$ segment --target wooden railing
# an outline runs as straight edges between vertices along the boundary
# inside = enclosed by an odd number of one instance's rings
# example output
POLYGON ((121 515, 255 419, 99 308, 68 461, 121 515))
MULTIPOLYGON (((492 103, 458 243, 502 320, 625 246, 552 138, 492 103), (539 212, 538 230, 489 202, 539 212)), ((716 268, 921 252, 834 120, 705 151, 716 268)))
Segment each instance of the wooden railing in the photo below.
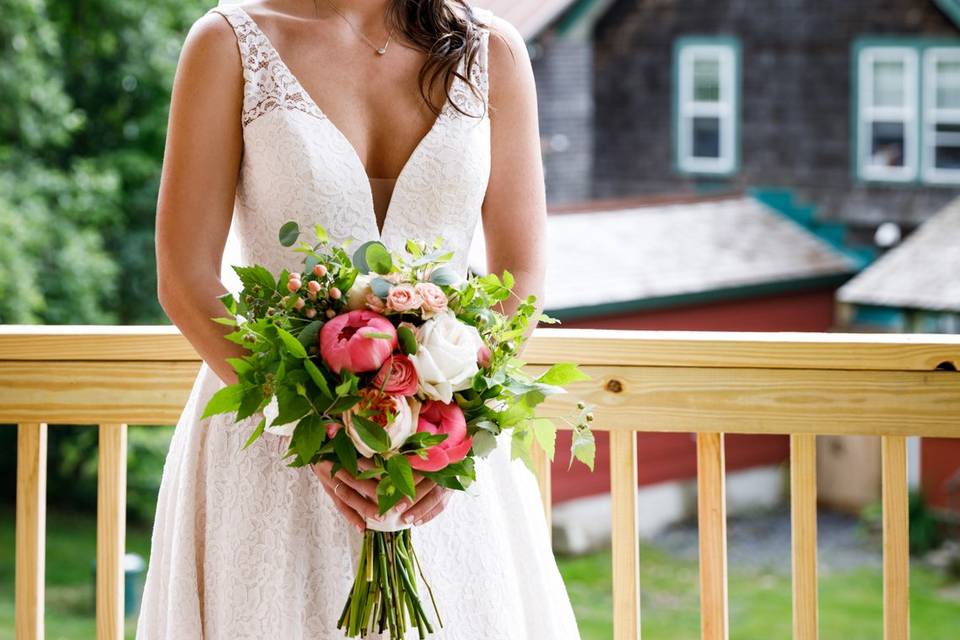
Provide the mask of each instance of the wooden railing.
MULTIPOLYGON (((725 640, 728 636, 724 433, 790 434, 794 639, 817 639, 817 591, 815 441, 816 434, 867 434, 881 437, 883 478, 883 630, 887 640, 906 640, 909 636, 906 435, 960 437, 960 336, 918 335, 605 331, 538 329, 524 356, 534 369, 557 361, 579 361, 593 379, 550 401, 549 412, 566 413, 579 398, 596 405, 594 429, 610 430, 614 635, 617 640, 640 638, 640 594, 636 488, 638 431, 697 432, 701 633, 703 640, 725 640)), ((40 327, 0 326, 0 424, 19 424, 16 544, 16 637, 21 640, 43 638, 44 503, 47 423, 96 424, 100 435, 97 566, 97 637, 102 640, 123 638, 123 572, 126 424, 175 424, 200 364, 196 353, 175 329, 164 327, 40 327)), ((538 473, 548 518, 550 487, 545 459, 539 457, 538 473)))

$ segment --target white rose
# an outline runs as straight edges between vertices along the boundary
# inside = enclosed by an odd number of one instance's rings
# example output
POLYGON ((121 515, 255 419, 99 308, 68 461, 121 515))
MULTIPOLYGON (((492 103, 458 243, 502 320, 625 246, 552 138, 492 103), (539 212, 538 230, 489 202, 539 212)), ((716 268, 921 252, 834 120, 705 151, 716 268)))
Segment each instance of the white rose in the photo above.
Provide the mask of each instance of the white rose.
MULTIPOLYGON (((393 401, 395 414, 394 420, 384 428, 390 439, 389 451, 399 449, 410 435, 416 431, 419 416, 420 402, 412 397, 408 398, 403 396, 390 396, 393 401)), ((348 435, 361 455, 368 458, 373 456, 376 452, 369 447, 358 434, 353 424, 352 415, 353 411, 349 410, 342 415, 344 424, 348 435)))
POLYGON ((478 372, 477 355, 483 341, 476 328, 458 320, 452 311, 447 310, 426 321, 419 329, 417 353, 409 356, 413 362, 419 378, 419 391, 429 398, 447 403, 452 400, 453 392, 470 387, 473 376, 478 372))
POLYGON ((347 293, 347 307, 351 310, 365 309, 366 298, 367 294, 372 292, 370 287, 370 283, 374 274, 358 274, 353 284, 347 293))

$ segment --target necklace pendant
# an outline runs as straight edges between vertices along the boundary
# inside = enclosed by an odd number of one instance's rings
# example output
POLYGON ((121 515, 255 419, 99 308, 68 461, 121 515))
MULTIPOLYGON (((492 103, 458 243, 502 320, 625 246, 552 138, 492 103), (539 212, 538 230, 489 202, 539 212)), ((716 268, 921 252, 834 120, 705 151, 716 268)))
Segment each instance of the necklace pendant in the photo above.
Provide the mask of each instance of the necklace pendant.
POLYGON ((379 55, 384 55, 386 51, 386 49, 385 47, 381 47, 377 49, 376 52, 379 55))

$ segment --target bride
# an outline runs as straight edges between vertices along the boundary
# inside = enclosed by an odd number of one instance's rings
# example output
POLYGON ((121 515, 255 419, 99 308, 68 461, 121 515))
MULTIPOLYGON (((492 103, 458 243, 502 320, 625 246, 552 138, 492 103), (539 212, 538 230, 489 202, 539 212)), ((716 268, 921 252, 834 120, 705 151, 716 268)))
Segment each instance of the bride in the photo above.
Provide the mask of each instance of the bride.
MULTIPOLYGON (((281 462, 282 436, 270 432, 243 452, 238 451, 263 413, 232 423, 226 414, 200 418, 208 397, 237 378, 226 359, 242 355, 242 349, 222 337, 229 329, 209 320, 224 311, 217 297, 227 291, 220 268, 228 231, 236 235, 242 264, 259 263, 276 272, 289 265, 290 251, 279 246, 276 231, 286 220, 325 227, 333 242, 378 240, 399 250, 407 238, 442 239, 454 255, 451 265, 463 274, 475 228, 481 220, 489 271, 514 273, 520 295, 543 293, 545 204, 533 74, 524 42, 511 23, 461 0, 262 0, 215 7, 196 20, 185 39, 174 83, 157 213, 158 294, 164 310, 204 360, 173 436, 163 472, 137 634, 138 640, 342 638, 335 623, 353 578, 365 517, 376 514, 375 481, 354 479, 343 469, 331 478, 329 463, 291 469, 281 462)), ((418 477, 416 498, 404 511, 438 601, 444 625, 433 637, 451 640, 574 640, 580 637, 570 602, 556 565, 535 479, 519 460, 511 460, 508 434, 487 458, 479 459, 471 493, 454 492, 418 477)))

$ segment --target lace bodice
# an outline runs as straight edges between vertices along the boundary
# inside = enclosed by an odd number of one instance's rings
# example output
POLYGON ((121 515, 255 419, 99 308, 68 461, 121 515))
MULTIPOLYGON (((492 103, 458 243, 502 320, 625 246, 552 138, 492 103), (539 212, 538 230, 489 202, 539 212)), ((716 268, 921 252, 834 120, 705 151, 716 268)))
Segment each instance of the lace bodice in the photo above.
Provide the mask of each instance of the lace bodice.
MULTIPOLYGON (((242 264, 258 263, 278 272, 297 256, 277 243, 277 230, 287 220, 297 220, 305 230, 319 223, 327 229, 333 241, 381 239, 391 249, 401 250, 407 238, 430 241, 443 236, 445 247, 455 253, 451 266, 464 273, 470 244, 477 226, 489 176, 490 152, 490 125, 484 104, 488 94, 487 59, 488 29, 482 29, 480 47, 469 77, 479 91, 479 96, 460 78, 455 78, 447 101, 429 132, 420 140, 395 181, 380 234, 374 207, 373 187, 355 148, 310 96, 252 17, 240 6, 221 6, 210 10, 221 13, 235 29, 243 69, 244 95, 242 114, 244 150, 235 206, 233 229, 242 264)), ((491 15, 486 10, 474 9, 482 21, 491 15)), ((463 75, 465 63, 461 61, 459 71, 463 75)))

